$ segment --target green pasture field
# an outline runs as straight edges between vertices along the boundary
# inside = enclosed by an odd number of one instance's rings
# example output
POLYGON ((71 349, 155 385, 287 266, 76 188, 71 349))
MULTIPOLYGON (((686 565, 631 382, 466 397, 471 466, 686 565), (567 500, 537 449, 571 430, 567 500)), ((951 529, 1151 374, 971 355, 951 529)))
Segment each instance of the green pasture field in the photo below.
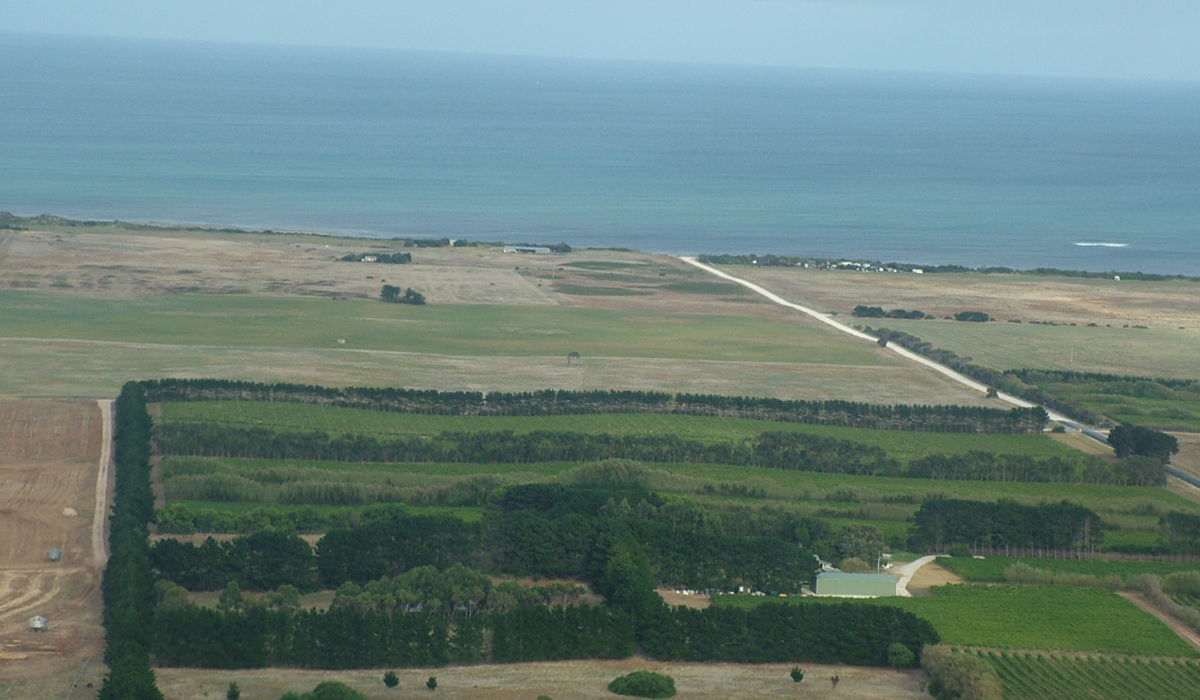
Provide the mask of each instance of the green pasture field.
MULTIPOLYGON (((914 508, 926 499, 944 497, 986 501, 1005 499, 1032 504, 1070 500, 1105 514, 1165 513, 1174 510, 1200 514, 1200 505, 1161 488, 1100 485, 933 480, 818 473, 744 466, 648 463, 647 487, 668 492, 693 492, 709 485, 763 487, 768 498, 797 502, 805 501, 859 508, 894 504, 914 508)), ((168 456, 163 459, 163 475, 226 471, 234 473, 287 467, 328 472, 333 479, 352 479, 352 473, 385 473, 397 478, 404 474, 419 475, 423 478, 453 477, 466 478, 482 475, 510 475, 514 480, 531 476, 549 479, 579 467, 580 463, 418 464, 389 464, 168 456)), ((1151 522, 1157 525, 1157 516, 1145 516, 1151 522)))
MULTIPOLYGON (((895 606, 913 613, 931 622, 940 635, 944 644, 1002 649, 1040 649, 1044 650, 1199 658, 1200 652, 1183 641, 1163 623, 1109 590, 1060 586, 962 585, 934 587, 932 596, 908 598, 894 597, 863 600, 862 604, 895 606)), ((750 607, 769 601, 785 600, 788 604, 821 604, 845 599, 808 597, 776 598, 723 595, 714 597, 714 604, 750 607)))
POLYGON ((994 666, 999 676, 1005 697, 1009 700, 1094 700, 1099 697, 1108 700, 1189 700, 1200 697, 1200 665, 1193 661, 1112 657, 997 652, 980 650, 975 652, 994 666))
MULTIPOLYGON (((216 503, 205 501, 178 500, 171 502, 183 505, 194 511, 221 511, 233 514, 248 514, 258 510, 265 510, 277 513, 288 513, 300 511, 314 511, 318 513, 357 512, 363 511, 363 507, 295 505, 248 503, 216 503)), ((421 507, 407 506, 408 510, 415 515, 450 515, 461 519, 466 522, 474 522, 483 518, 484 508, 429 506, 421 507)))
POLYGON ((932 433, 825 426, 744 419, 660 414, 635 414, 631 413, 549 416, 442 416, 398 413, 282 402, 229 401, 225 402, 168 402, 163 404, 163 421, 204 422, 246 427, 263 427, 286 431, 321 431, 333 434, 353 433, 379 436, 408 435, 430 435, 447 432, 511 431, 521 433, 536 431, 600 433, 619 435, 673 435, 704 442, 736 441, 752 438, 769 431, 787 431, 853 441, 883 448, 888 454, 904 462, 932 454, 955 454, 976 450, 1000 454, 1015 454, 1041 458, 1057 456, 1074 462, 1079 456, 1079 452, 1044 435, 932 433))
MULTIPOLYGON (((875 526, 887 538, 908 536, 909 520, 926 498, 947 497, 986 501, 1008 499, 1031 504, 1069 500, 1094 509, 1107 522, 1114 522, 1127 529, 1105 531, 1105 544, 1154 545, 1157 540, 1157 516, 1141 515, 1148 512, 1164 513, 1173 510, 1200 513, 1200 506, 1164 489, 1114 486, 968 481, 944 481, 847 475, 716 465, 647 464, 646 487, 667 497, 693 499, 717 508, 741 507, 750 508, 773 507, 828 520, 835 528, 850 524, 875 526)), ((289 481, 362 485, 365 489, 389 487, 408 490, 401 495, 412 508, 430 501, 431 491, 444 490, 487 476, 509 484, 569 479, 569 472, 581 466, 577 463, 485 464, 388 464, 166 456, 160 469, 170 502, 174 478, 211 474, 237 475, 266 485, 289 481)), ((225 502, 196 501, 211 509, 225 509, 225 502)), ((264 504, 261 500, 236 504, 248 508, 264 504)))
POLYGON ((1077 560, 1063 560, 1014 557, 991 556, 982 559, 959 557, 940 558, 937 563, 970 582, 1004 582, 1004 572, 1013 565, 1024 564, 1035 569, 1055 573, 1090 575, 1100 577, 1119 576, 1124 580, 1144 574, 1154 574, 1160 576, 1183 571, 1200 571, 1200 562, 1166 562, 1114 561, 1099 559, 1077 560))
POLYGON ((997 370, 1033 368, 1181 378, 1195 378, 1200 372, 1195 355, 1196 331, 1173 328, 1155 328, 1141 329, 997 322, 979 323, 944 321, 918 321, 894 319, 855 319, 862 324, 906 332, 917 336, 935 347, 973 358, 975 364, 997 370))
POLYGON ((897 361, 865 344, 850 341, 814 325, 732 315, 674 315, 651 312, 577 308, 454 305, 414 306, 359 300, 231 295, 144 296, 121 298, 0 290, 0 337, 72 339, 199 346, 330 348, 341 338, 354 349, 473 356, 565 356, 571 352, 592 356, 819 363, 854 366, 897 366, 897 361))

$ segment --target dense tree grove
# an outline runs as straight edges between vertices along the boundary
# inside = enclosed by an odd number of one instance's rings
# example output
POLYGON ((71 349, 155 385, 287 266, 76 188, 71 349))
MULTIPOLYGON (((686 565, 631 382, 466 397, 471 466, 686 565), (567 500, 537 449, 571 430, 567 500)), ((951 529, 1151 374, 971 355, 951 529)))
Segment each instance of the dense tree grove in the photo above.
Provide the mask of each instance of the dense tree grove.
POLYGON ((164 539, 155 543, 149 550, 150 563, 160 576, 189 590, 221 590, 229 580, 236 580, 250 590, 274 590, 284 585, 291 585, 302 591, 316 590, 318 581, 315 558, 310 545, 294 533, 274 530, 260 530, 227 542, 218 542, 210 537, 199 546, 173 539, 164 539))
POLYGON ((610 413, 659 413, 746 418, 771 421, 930 432, 985 432, 1002 433, 1039 432, 1047 422, 1043 411, 1023 409, 999 409, 945 405, 932 406, 880 405, 841 401, 797 401, 780 399, 637 391, 581 391, 547 390, 515 393, 443 392, 394 388, 330 387, 288 384, 272 384, 210 379, 161 379, 142 382, 151 401, 206 401, 227 400, 295 402, 399 412, 444 415, 504 415, 513 416, 568 415, 610 413))
POLYGON ((97 695, 102 700, 162 700, 149 659, 154 603, 154 577, 147 554, 148 531, 147 524, 153 517, 154 497, 150 487, 151 420, 147 411, 144 393, 140 385, 131 382, 125 385, 114 406, 115 419, 113 444, 114 488, 113 506, 109 524, 109 560, 102 579, 103 620, 106 643, 104 661, 109 670, 97 695))
POLYGON ((1007 501, 993 503, 952 499, 936 499, 924 502, 914 517, 914 529, 909 545, 920 550, 945 551, 953 544, 965 544, 976 547, 1002 548, 1006 546, 1085 551, 1093 550, 1103 538, 1101 519, 1090 509, 1067 501, 1033 506, 1007 501))
POLYGON ((1160 518, 1159 525, 1159 546, 1163 551, 1175 554, 1200 554, 1200 516, 1179 512, 1172 512, 1160 518))
POLYGON ((938 638, 927 622, 893 608, 850 604, 761 607, 753 610, 668 608, 654 588, 674 575, 754 585, 754 575, 792 589, 813 576, 816 561, 796 540, 830 535, 819 523, 783 513, 741 513, 727 518, 671 504, 640 490, 534 484, 512 488, 482 525, 452 524, 451 519, 409 516, 402 509, 377 508, 360 525, 319 544, 318 559, 323 576, 374 576, 381 569, 400 573, 341 585, 328 612, 242 603, 210 611, 163 596, 154 619, 154 652, 161 663, 219 668, 259 667, 268 665, 337 668, 626 657, 637 652, 662 660, 765 662, 807 661, 886 665, 888 646, 898 642, 914 648, 938 638), (602 606, 579 605, 577 587, 562 583, 530 588, 509 584, 492 585, 489 578, 456 562, 444 567, 427 565, 428 560, 447 561, 443 553, 492 562, 497 568, 527 574, 572 576, 592 581, 607 602, 602 606), (714 539, 694 536, 704 528, 714 539))
POLYGON ((1164 464, 1169 463, 1170 457, 1179 451, 1178 439, 1166 433, 1141 426, 1132 426, 1123 424, 1112 429, 1109 434, 1108 441, 1115 451, 1118 458, 1137 456, 1158 460, 1164 464))
POLYGON ((315 553, 297 536, 259 532, 221 544, 211 539, 199 545, 164 539, 151 548, 150 560, 163 578, 192 590, 220 590, 232 578, 250 590, 271 590, 285 584, 310 591, 317 581, 333 589, 348 581, 362 586, 430 565, 440 569, 461 565, 524 576, 599 578, 613 545, 633 542, 654 572, 654 584, 699 589, 735 589, 739 584, 763 590, 797 591, 812 580, 816 566, 813 550, 836 558, 836 536, 821 521, 788 513, 737 511, 714 513, 693 505, 664 502, 655 495, 633 490, 618 491, 533 484, 509 488, 502 501, 479 522, 468 523, 450 516, 411 515, 402 507, 384 506, 365 509, 358 524, 330 530, 318 543, 315 553))

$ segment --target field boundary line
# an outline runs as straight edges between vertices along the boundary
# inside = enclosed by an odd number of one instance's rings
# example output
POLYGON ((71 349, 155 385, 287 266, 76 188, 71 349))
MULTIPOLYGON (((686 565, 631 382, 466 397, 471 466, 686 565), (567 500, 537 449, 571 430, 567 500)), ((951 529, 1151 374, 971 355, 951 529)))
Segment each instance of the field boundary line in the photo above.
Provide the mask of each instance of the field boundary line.
POLYGON ((112 459, 113 419, 114 400, 98 399, 97 403, 102 417, 101 451, 95 490, 95 501, 91 533, 93 560, 96 567, 101 569, 106 565, 108 558, 107 545, 105 536, 105 524, 107 520, 107 500, 109 476, 112 459))
MULTIPOLYGON (((729 274, 703 263, 691 256, 681 256, 679 259, 706 272, 748 288, 775 303, 801 312, 820 322, 860 339, 878 344, 877 338, 853 328, 811 308, 790 302, 759 285, 729 274)), ((971 389, 986 393, 990 389, 983 384, 894 343, 890 343, 884 348, 942 374, 971 389)), ((1021 408, 1034 408, 1035 404, 999 391, 998 398, 1002 401, 1021 408)), ((1066 417, 1042 407, 1049 415, 1050 419, 1059 422, 1070 421, 1066 417)))
POLYGON ((1181 639, 1196 649, 1200 651, 1200 635, 1181 621, 1161 610, 1140 594, 1128 591, 1118 591, 1118 595, 1162 622, 1181 639))

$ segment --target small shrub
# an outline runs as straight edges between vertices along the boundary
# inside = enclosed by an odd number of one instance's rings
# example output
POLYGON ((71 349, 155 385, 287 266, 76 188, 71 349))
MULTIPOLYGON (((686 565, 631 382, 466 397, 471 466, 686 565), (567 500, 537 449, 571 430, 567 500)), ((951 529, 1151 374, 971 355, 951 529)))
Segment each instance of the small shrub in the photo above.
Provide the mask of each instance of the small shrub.
POLYGON ((436 677, 431 676, 427 679, 426 684, 427 689, 431 691, 437 690, 438 683, 436 677))
POLYGON ((667 675, 646 671, 637 671, 615 679, 607 686, 610 692, 621 695, 649 698, 670 698, 676 694, 673 677, 667 675))
POLYGON ((804 678, 804 670, 797 666, 792 669, 790 673, 791 679, 796 683, 800 683, 804 678))
POLYGON ((392 671, 386 672, 383 677, 383 681, 386 687, 391 688, 397 687, 399 683, 399 679, 396 673, 392 671))
POLYGON ((888 651, 889 665, 893 666, 899 672, 900 668, 910 667, 914 665, 917 660, 913 651, 903 644, 899 642, 895 642, 889 646, 888 651))
POLYGON ((972 552, 969 546, 965 544, 960 543, 951 547, 949 553, 953 557, 969 558, 973 556, 972 552))
POLYGON ((241 693, 239 685, 235 682, 230 682, 227 688, 226 696, 226 700, 239 700, 241 693))

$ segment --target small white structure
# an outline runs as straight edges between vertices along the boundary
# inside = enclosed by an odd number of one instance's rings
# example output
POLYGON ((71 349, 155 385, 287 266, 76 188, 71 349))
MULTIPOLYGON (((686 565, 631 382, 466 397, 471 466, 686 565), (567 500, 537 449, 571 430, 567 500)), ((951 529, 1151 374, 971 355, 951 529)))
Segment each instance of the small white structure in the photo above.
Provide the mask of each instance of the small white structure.
POLYGON ((48 621, 46 617, 38 615, 29 619, 28 624, 29 630, 35 632, 48 632, 48 621))
POLYGON ((917 268, 916 268, 912 270, 913 275, 914 274, 923 274, 925 270, 917 268))
POLYGON ((505 246, 502 252, 509 253, 518 253, 542 255, 550 255, 552 252, 549 247, 535 246, 505 246))

